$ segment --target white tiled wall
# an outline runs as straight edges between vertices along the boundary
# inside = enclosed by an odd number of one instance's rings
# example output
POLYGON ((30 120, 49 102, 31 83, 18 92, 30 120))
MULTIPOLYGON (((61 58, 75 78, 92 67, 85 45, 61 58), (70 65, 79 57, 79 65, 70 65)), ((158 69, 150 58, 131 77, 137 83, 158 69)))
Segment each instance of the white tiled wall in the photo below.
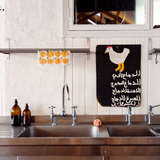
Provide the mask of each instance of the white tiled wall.
MULTIPOLYGON (((70 90, 70 95, 71 99, 69 102, 65 97, 66 112, 70 114, 72 105, 78 105, 77 114, 85 115, 100 114, 113 115, 117 114, 118 115, 127 114, 127 109, 121 108, 101 107, 97 101, 96 94, 96 67, 95 50, 97 44, 141 44, 142 48, 141 52, 142 90, 142 99, 140 107, 134 108, 133 110, 133 114, 147 114, 148 107, 149 103, 154 105, 160 102, 159 98, 160 82, 160 73, 159 68, 160 62, 156 65, 154 62, 154 55, 152 60, 148 60, 148 56, 149 42, 148 38, 138 38, 134 37, 130 38, 107 38, 107 34, 105 38, 90 38, 90 43, 91 53, 88 57, 86 53, 71 54, 71 61, 70 65, 65 66, 39 66, 37 62, 38 55, 34 53, 28 54, 10 54, 10 59, 7 59, 5 63, 6 75, 5 80, 6 84, 5 89, 5 110, 4 115, 9 115, 15 98, 17 98, 23 111, 25 104, 28 102, 33 115, 48 115, 51 111, 47 108, 51 105, 56 105, 55 113, 60 114, 62 103, 62 87, 64 82, 68 83, 70 90)), ((87 38, 62 38, 62 6, 63 0, 18 0, 6 0, 6 38, 10 39, 10 47, 36 47, 61 47, 76 48, 87 47, 87 38)), ((153 38, 152 43, 153 47, 160 47, 160 38, 153 38)), ((160 108, 155 109, 157 114, 160 114, 160 108)))
MULTIPOLYGON (((2 54, 0 54, 0 107, 1 105, 0 110, 0 114, 1 116, 3 111, 4 105, 4 64, 5 56, 2 54)), ((4 41, 4 35, 5 37, 4 30, 5 22, 4 18, 5 14, 4 8, 5 10, 4 1, 2 0, 0 0, 0 48, 5 46, 4 41)))
MULTIPOLYGON (((153 56, 152 54, 152 60, 149 60, 148 67, 148 92, 149 90, 148 95, 148 100, 149 104, 160 104, 160 83, 159 85, 160 79, 160 54, 157 55, 158 62, 157 64, 155 63, 156 55, 155 53, 153 56)), ((160 38, 153 38, 152 41, 152 48, 160 48, 160 38)), ((158 108, 154 108, 154 113, 160 114, 160 109, 158 108)))

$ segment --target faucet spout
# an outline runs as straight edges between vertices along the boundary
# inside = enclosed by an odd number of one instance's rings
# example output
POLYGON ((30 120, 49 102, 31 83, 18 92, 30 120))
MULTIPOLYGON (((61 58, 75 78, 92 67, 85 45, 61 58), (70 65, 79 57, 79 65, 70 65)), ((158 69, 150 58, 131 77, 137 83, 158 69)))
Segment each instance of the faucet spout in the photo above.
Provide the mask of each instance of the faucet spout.
POLYGON ((62 109, 61 116, 65 116, 66 115, 64 101, 64 97, 65 87, 68 95, 68 100, 70 100, 69 88, 67 84, 66 83, 63 85, 62 96, 62 109))

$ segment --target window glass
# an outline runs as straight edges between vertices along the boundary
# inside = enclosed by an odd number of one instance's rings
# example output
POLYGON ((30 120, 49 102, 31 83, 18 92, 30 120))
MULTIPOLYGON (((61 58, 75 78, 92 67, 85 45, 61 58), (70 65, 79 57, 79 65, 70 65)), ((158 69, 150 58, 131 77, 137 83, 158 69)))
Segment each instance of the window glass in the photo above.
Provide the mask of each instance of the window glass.
POLYGON ((144 25, 145 23, 145 0, 74 0, 74 24, 78 24, 95 25, 114 24, 129 24, 144 25))
POLYGON ((160 12, 160 0, 154 0, 153 3, 153 24, 154 28, 158 27, 159 26, 160 28, 160 16, 159 18, 160 12))

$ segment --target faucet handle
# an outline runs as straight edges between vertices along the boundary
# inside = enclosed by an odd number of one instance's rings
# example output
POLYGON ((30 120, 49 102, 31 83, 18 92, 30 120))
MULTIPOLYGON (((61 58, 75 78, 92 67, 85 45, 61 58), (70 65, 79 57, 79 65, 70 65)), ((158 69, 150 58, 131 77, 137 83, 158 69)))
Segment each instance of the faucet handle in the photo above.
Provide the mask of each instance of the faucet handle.
POLYGON ((149 111, 149 115, 150 113, 152 117, 153 115, 154 117, 154 113, 151 111, 149 111))
POLYGON ((54 106, 52 106, 48 108, 51 108, 51 112, 53 113, 53 109, 57 107, 54 106))
POLYGON ((71 108, 75 109, 79 107, 77 106, 72 106, 71 108))
POLYGON ((48 107, 52 109, 57 107, 54 106, 50 106, 52 107, 48 107))

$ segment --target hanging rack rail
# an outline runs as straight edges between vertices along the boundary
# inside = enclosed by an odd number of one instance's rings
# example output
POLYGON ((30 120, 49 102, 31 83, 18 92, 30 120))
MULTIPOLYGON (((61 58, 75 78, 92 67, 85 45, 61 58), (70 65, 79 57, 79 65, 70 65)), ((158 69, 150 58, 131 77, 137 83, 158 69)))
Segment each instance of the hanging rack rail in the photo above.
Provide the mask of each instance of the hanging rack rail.
POLYGON ((9 48, 11 49, 0 48, 0 53, 6 54, 15 53, 38 53, 38 51, 44 51, 42 50, 47 51, 52 50, 56 51, 60 50, 58 51, 70 50, 71 53, 85 53, 89 54, 90 52, 90 48, 11 48, 13 49, 9 48))

